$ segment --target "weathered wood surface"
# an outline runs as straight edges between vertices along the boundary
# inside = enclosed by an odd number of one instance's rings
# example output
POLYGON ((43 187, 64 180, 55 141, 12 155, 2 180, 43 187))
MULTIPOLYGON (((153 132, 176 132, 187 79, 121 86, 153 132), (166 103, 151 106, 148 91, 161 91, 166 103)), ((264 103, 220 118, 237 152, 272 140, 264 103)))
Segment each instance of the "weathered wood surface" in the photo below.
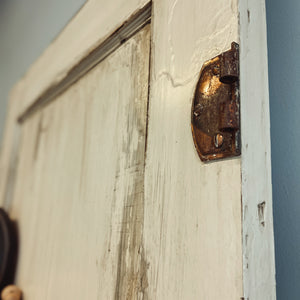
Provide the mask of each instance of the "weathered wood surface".
POLYGON ((18 84, 22 87, 22 101, 19 101, 19 108, 20 114, 26 110, 48 87, 54 85, 63 79, 74 66, 107 38, 133 14, 144 6, 149 0, 119 0, 109 1, 89 0, 61 33, 45 51, 41 57, 33 64, 26 74, 18 84))
POLYGON ((265 1, 254 0, 240 2, 240 15, 241 55, 240 64, 241 80, 240 84, 242 101, 241 110, 242 154, 242 190, 243 212, 243 235, 244 295, 245 299, 266 300, 276 300, 275 266, 272 198, 270 132, 269 99, 266 25, 265 1))
POLYGON ((144 210, 144 165, 149 67, 150 33, 148 25, 141 31, 49 105, 27 119, 22 126, 22 138, 20 150, 18 173, 11 213, 12 217, 18 220, 21 239, 21 245, 17 281, 18 285, 23 289, 26 299, 141 299, 146 283, 144 275, 146 266, 142 249, 142 233, 144 210))
POLYGON ((149 264, 147 293, 148 299, 225 300, 240 299, 242 295, 242 259, 240 158, 206 164, 201 162, 193 144, 190 123, 191 106, 196 84, 202 64, 207 60, 230 48, 231 41, 238 41, 238 14, 237 1, 226 0, 216 1, 206 0, 200 1, 166 0, 154 2, 153 45, 153 55, 150 86, 148 138, 145 178, 145 226, 144 231, 146 260, 149 264))
MULTIPOLYGON (((12 217, 21 218, 20 225, 25 232, 21 242, 30 245, 21 256, 21 270, 18 279, 24 286, 29 299, 60 299, 55 292, 67 289, 72 292, 66 299, 125 299, 201 299, 239 299, 244 296, 256 299, 274 299, 274 262, 270 179, 268 101, 266 73, 256 70, 266 70, 264 8, 259 1, 248 3, 241 1, 241 82, 243 158, 243 220, 241 200, 241 167, 239 158, 206 164, 201 163, 194 148, 190 127, 190 112, 195 86, 203 62, 228 49, 232 41, 239 42, 238 23, 238 0, 173 0, 153 1, 152 40, 149 116, 145 175, 140 163, 145 158, 137 154, 145 141, 145 128, 137 132, 125 126, 132 124, 133 105, 119 107, 120 99, 138 83, 133 80, 144 80, 147 72, 146 58, 139 71, 144 76, 136 78, 125 71, 130 69, 131 62, 125 62, 120 50, 113 55, 115 63, 106 66, 101 76, 102 64, 43 110, 30 118, 22 125, 21 139, 22 143, 17 185, 15 190, 14 181, 15 152, 11 149, 18 149, 18 143, 13 142, 18 136, 17 117, 47 89, 60 81, 83 58, 103 41, 131 15, 145 5, 146 0, 119 0, 115 2, 90 0, 17 85, 12 94, 3 149, 0 164, 0 200, 8 205, 13 200, 12 217), (96 93, 100 93, 107 100, 96 103, 96 93), (98 175, 108 166, 112 169, 103 176, 98 175), (32 285, 29 280, 39 280, 41 285, 32 285), (124 145, 112 143, 121 137, 124 145), (109 82, 119 83, 108 90, 109 82), (144 184, 145 204, 141 204, 144 184), (139 144, 134 147, 137 136, 141 136, 139 144), (125 87, 126 80, 132 80, 132 85, 125 87), (83 272, 89 273, 88 278, 80 277, 83 272), (111 139, 104 143, 100 142, 103 137, 111 139), (62 244, 54 242, 56 238, 62 239, 62 244), (110 67, 111 77, 105 78, 110 67), (130 151, 123 151, 123 147, 129 147, 130 151), (65 273, 58 274, 62 266, 65 273), (243 227, 243 250, 242 245, 242 223, 243 227)), ((143 86, 145 102, 147 82, 143 86)), ((146 106, 141 109, 145 115, 146 106)))

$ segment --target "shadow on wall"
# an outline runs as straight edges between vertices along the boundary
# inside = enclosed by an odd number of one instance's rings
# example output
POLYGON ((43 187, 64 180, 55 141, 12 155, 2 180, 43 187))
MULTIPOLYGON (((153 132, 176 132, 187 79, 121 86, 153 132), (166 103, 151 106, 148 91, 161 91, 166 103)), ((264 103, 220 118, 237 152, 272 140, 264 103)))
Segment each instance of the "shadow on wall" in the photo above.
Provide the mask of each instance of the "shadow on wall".
POLYGON ((300 0, 266 0, 267 10, 268 46, 270 98, 271 126, 272 164, 273 196, 276 264, 277 300, 295 300, 300 299, 300 205, 300 80, 300 0))

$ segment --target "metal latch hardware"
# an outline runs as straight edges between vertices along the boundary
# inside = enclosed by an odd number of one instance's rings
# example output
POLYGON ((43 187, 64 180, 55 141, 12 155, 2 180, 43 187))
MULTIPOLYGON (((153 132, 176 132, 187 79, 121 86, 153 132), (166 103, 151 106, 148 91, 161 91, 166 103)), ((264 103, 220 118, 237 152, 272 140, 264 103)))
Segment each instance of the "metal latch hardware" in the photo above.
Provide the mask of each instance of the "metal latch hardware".
POLYGON ((202 161, 208 161, 240 155, 240 111, 239 107, 240 103, 239 98, 239 45, 234 42, 231 45, 231 49, 204 63, 196 89, 192 107, 191 123, 194 142, 198 153, 202 161))

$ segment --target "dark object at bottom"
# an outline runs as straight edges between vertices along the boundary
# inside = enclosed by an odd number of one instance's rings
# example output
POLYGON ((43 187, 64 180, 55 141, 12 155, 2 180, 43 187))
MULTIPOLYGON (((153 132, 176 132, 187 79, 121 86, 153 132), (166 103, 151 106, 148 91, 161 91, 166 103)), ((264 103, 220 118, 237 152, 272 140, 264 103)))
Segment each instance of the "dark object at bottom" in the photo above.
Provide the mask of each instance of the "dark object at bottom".
POLYGON ((10 219, 6 212, 0 207, 0 291, 6 286, 13 283, 16 269, 18 249, 18 244, 17 229, 16 224, 12 221, 10 219))

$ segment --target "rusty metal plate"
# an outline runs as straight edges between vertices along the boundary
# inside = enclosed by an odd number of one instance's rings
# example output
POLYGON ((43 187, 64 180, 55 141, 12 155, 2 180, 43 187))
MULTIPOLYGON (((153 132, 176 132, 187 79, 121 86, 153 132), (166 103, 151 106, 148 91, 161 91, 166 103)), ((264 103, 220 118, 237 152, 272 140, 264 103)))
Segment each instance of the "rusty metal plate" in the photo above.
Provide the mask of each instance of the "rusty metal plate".
POLYGON ((198 153, 202 161, 208 161, 240 155, 240 141, 239 94, 239 59, 238 44, 232 42, 231 49, 204 63, 196 89, 192 109, 191 123, 194 142, 198 153))

